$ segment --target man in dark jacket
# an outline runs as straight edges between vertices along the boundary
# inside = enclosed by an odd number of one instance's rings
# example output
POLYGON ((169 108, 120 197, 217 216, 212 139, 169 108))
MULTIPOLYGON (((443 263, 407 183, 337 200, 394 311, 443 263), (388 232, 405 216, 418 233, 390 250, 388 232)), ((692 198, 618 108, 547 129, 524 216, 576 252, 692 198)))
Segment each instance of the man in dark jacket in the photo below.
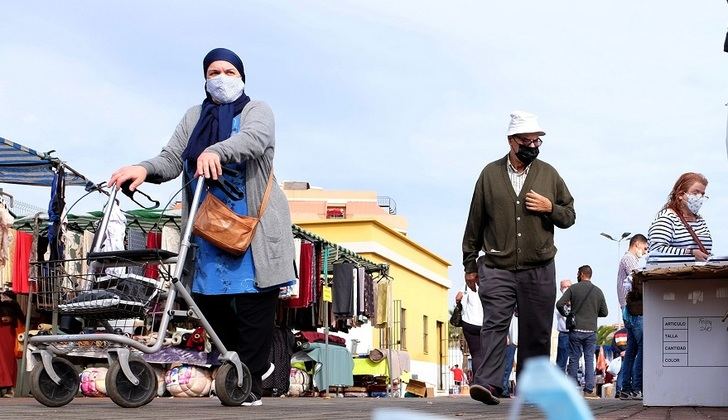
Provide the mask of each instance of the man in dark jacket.
POLYGON ((589 265, 579 267, 577 275, 578 283, 569 287, 556 304, 557 310, 564 316, 569 315, 565 306, 570 303, 575 322, 575 327, 569 331, 569 354, 568 373, 578 384, 577 375, 580 357, 584 356, 584 394, 591 394, 595 386, 595 378, 594 359, 596 343, 597 318, 608 316, 608 308, 602 291, 591 282, 592 270, 589 265))
POLYGON ((520 332, 517 371, 518 375, 528 357, 549 355, 553 305, 556 297, 554 258, 556 251, 553 239, 554 227, 567 228, 575 223, 573 199, 560 175, 552 166, 536 158, 545 133, 539 125, 535 115, 521 111, 513 111, 507 135, 510 150, 508 155, 487 165, 480 174, 475 187, 462 243, 465 281, 473 290, 479 281, 478 289, 484 312, 484 320, 481 332, 483 360, 470 387, 470 397, 487 404, 498 404, 502 386, 504 353, 509 323, 517 305, 519 311, 518 326, 520 332), (479 257, 481 250, 485 255, 479 257))

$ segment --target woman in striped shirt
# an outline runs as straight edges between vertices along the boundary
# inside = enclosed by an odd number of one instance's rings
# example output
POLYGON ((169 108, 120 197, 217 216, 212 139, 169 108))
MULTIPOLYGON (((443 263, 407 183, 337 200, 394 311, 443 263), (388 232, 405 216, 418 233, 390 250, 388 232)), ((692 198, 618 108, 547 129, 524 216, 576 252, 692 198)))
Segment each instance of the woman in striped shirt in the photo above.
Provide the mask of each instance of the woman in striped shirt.
POLYGON ((673 188, 666 203, 653 222, 649 230, 649 242, 650 252, 654 254, 685 255, 693 255, 697 261, 706 261, 712 247, 712 239, 705 220, 698 213, 700 208, 707 198, 705 191, 708 181, 703 174, 689 172, 680 176, 673 188), (702 244, 703 251, 679 216, 693 229, 702 244))

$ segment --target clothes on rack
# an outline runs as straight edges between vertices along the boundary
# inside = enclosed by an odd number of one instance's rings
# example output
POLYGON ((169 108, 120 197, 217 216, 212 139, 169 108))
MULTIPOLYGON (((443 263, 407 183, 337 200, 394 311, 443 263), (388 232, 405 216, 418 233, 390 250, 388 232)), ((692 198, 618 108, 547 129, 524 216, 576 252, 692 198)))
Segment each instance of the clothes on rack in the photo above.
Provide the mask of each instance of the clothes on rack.
POLYGON ((309 242, 302 242, 301 246, 299 276, 299 292, 298 297, 289 299, 289 307, 294 309, 299 308, 308 308, 314 300, 315 275, 314 244, 309 242))
POLYGON ((354 315, 354 290, 353 288, 355 279, 354 275, 355 271, 353 264, 346 262, 342 262, 333 265, 333 313, 340 316, 349 317, 354 315))
POLYGON ((15 253, 13 263, 13 275, 12 279, 13 291, 16 293, 29 293, 30 291, 29 279, 30 275, 30 260, 33 242, 33 235, 25 232, 18 231, 17 234, 15 244, 15 253))
MULTIPOLYGON (((133 227, 128 229, 126 234, 127 240, 127 245, 126 249, 131 250, 139 250, 147 248, 147 233, 140 228, 133 227)), ((128 273, 142 276, 144 273, 144 266, 127 266, 126 269, 128 273)))
MULTIPOLYGON (((177 253, 180 248, 180 232, 177 227, 167 226, 163 226, 161 232, 161 249, 168 250, 177 253)), ((163 270, 166 270, 170 276, 174 275, 176 268, 176 264, 166 264, 163 270)))
MULTIPOLYGON (((112 251, 125 250, 124 241, 126 233, 126 217, 116 202, 114 202, 112 207, 103 242, 101 247, 101 251, 112 251)), ((106 268, 105 273, 112 275, 121 275, 126 273, 126 267, 116 267, 114 268, 106 268)))
MULTIPOLYGON (((146 238, 146 249, 160 249, 162 244, 162 232, 158 231, 148 231, 146 238)), ((144 268, 144 277, 156 279, 159 277, 159 266, 156 264, 147 264, 144 268)))
POLYGON ((9 289, 12 285, 13 267, 13 263, 15 252, 15 244, 17 235, 17 231, 11 228, 7 229, 7 236, 5 241, 2 245, 2 251, 5 255, 3 264, 0 268, 0 289, 9 289))

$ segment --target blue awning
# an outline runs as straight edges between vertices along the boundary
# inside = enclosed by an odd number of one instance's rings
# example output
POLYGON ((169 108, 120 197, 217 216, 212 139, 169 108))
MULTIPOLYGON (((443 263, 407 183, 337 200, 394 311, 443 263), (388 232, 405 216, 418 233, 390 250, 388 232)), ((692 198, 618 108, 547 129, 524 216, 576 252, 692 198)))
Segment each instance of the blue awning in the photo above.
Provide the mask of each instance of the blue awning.
POLYGON ((54 169, 63 164, 65 175, 65 185, 85 186, 88 190, 95 185, 85 177, 68 166, 58 158, 50 156, 50 153, 40 153, 34 150, 1 137, 0 138, 0 183, 18 184, 40 186, 52 186, 55 173, 54 169))

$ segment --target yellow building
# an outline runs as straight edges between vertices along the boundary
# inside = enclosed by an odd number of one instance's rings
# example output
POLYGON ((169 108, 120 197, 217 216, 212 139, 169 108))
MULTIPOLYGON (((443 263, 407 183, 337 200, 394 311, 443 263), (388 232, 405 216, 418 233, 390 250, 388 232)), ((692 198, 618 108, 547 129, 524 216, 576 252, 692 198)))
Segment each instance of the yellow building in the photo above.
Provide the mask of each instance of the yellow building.
POLYGON ((357 340, 356 353, 364 353, 372 348, 387 347, 387 339, 391 340, 393 348, 407 351, 411 359, 411 373, 441 390, 446 389, 449 370, 447 354, 448 291, 450 287, 448 276, 448 262, 406 236, 407 219, 395 214, 392 200, 378 198, 374 192, 332 191, 310 188, 304 183, 284 183, 284 191, 288 198, 294 223, 309 231, 359 254, 376 263, 385 263, 389 265, 389 274, 394 280, 392 284, 392 314, 388 329, 374 328, 368 325, 350 331, 349 339, 357 340))

